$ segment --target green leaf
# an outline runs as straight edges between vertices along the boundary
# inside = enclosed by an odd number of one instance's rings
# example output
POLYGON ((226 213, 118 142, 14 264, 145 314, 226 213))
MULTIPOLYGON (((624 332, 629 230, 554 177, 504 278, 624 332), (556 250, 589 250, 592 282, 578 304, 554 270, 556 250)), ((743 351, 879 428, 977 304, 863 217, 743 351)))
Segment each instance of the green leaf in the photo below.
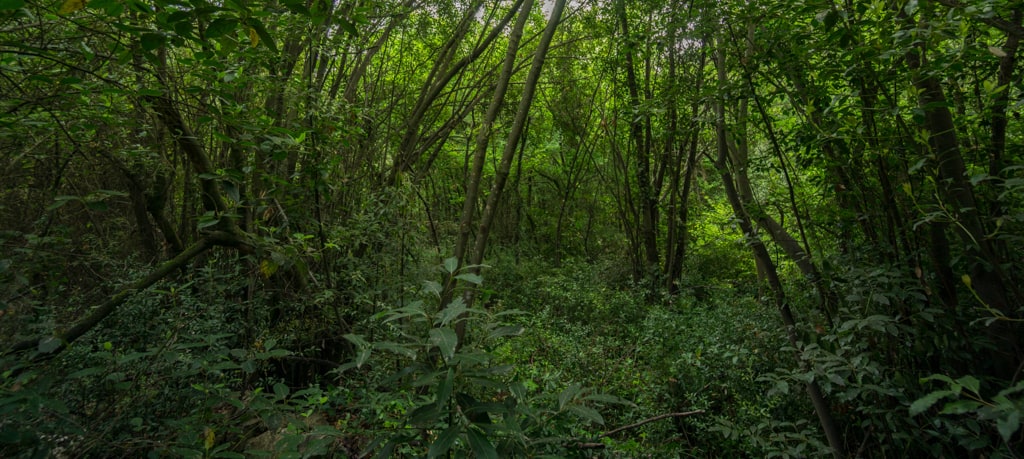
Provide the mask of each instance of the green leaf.
POLYGON ((306 7, 301 0, 288 0, 281 2, 292 12, 301 15, 306 16, 310 16, 310 11, 306 7))
POLYGON ((443 267, 444 271, 450 274, 455 272, 458 267, 458 259, 455 257, 452 257, 445 259, 443 263, 443 267))
POLYGON ((471 283, 475 285, 479 285, 483 283, 483 278, 477 274, 471 273, 464 273, 455 277, 458 279, 471 283))
POLYGON ((359 35, 358 31, 353 23, 344 19, 339 18, 336 23, 340 28, 349 34, 356 37, 359 35))
POLYGON ((216 225, 220 222, 220 218, 213 215, 205 214, 200 217, 197 223, 197 228, 202 229, 216 225))
POLYGON ((440 411, 444 409, 452 392, 454 381, 454 368, 449 368, 445 378, 439 381, 436 396, 436 405, 440 411))
POLYGON ((59 208, 71 201, 81 201, 81 197, 73 196, 62 195, 54 198, 54 203, 50 204, 46 209, 47 211, 51 211, 59 208))
POLYGON ((429 332, 429 343, 439 348, 445 361, 448 362, 453 358, 458 339, 455 331, 446 327, 444 328, 432 328, 429 332))
POLYGON ((1015 410, 1008 413, 1008 416, 998 419, 996 423, 997 424, 997 428, 1003 440, 1008 443, 1016 432, 1020 427, 1020 410, 1015 410))
POLYGON ((275 41, 267 31, 262 22, 254 18, 247 18, 246 23, 259 37, 261 43, 275 53, 279 52, 278 51, 275 41))
POLYGON ((346 334, 342 336, 342 337, 355 345, 360 349, 370 347, 370 344, 361 335, 353 334, 346 334))
POLYGON ((0 0, 0 11, 7 10, 15 10, 24 7, 26 3, 24 0, 0 0))
POLYGON ((944 414, 964 414, 973 411, 983 405, 973 400, 958 400, 956 401, 950 402, 944 405, 943 410, 939 413, 944 414))
POLYGON ((467 429, 468 438, 471 450, 472 450, 477 459, 497 459, 498 455, 496 449, 482 433, 474 429, 467 429))
POLYGON ((282 383, 276 383, 273 387, 273 392, 278 398, 282 399, 286 398, 290 391, 289 387, 282 383))
POLYGON ((63 344, 63 340, 58 337, 52 336, 41 339, 38 344, 38 350, 40 353, 47 354, 52 352, 60 348, 63 344))
POLYGON ((228 198, 229 198, 236 203, 241 203, 240 192, 238 186, 230 181, 222 180, 220 182, 221 186, 228 198))
POLYGON ((411 413, 409 423, 418 427, 431 427, 442 418, 442 414, 446 416, 447 411, 443 412, 437 408, 436 404, 429 404, 418 407, 411 413))
POLYGON ((443 289, 440 283, 433 281, 424 281, 424 291, 435 295, 440 297, 443 289))
POLYGON ((234 32, 238 27, 240 21, 235 18, 218 18, 211 22, 208 26, 205 34, 206 38, 211 39, 217 38, 234 32))
POLYGON ((383 350, 404 356, 411 359, 415 359, 417 355, 415 351, 399 344, 390 342, 377 342, 373 343, 373 349, 383 350))
POLYGON ((428 452, 428 458, 433 458, 441 456, 448 452, 455 440, 457 439, 461 429, 458 425, 451 425, 443 431, 431 445, 428 452))
POLYGON ((577 383, 573 383, 561 392, 558 396, 559 411, 560 410, 564 409, 567 404, 578 396, 581 391, 581 386, 577 383))
POLYGON ((956 382, 966 388, 970 390, 975 394, 980 394, 980 383, 978 379, 972 376, 968 375, 957 379, 956 382))
POLYGON ((166 42, 166 36, 159 33, 143 33, 140 38, 140 43, 144 51, 152 51, 163 46, 166 42))
POLYGON ((595 393, 587 395, 583 398, 584 400, 602 403, 620 404, 623 405, 634 406, 634 404, 627 400, 613 395, 600 393, 595 393))
POLYGON ((357 354, 355 362, 357 367, 360 367, 367 362, 372 352, 371 348, 366 348, 360 350, 357 354))
POLYGON ((423 308, 422 302, 417 301, 407 306, 390 311, 386 313, 387 315, 384 321, 385 323, 408 317, 418 316, 416 321, 421 321, 427 318, 427 314, 423 308))
POLYGON ((928 394, 912 403, 909 409, 910 416, 915 416, 927 410, 936 403, 936 402, 945 397, 955 395, 954 391, 946 390, 936 391, 928 394))
POLYGON ((90 367, 75 372, 71 374, 66 377, 68 379, 77 379, 96 374, 100 373, 105 370, 101 367, 90 367))
POLYGON ((441 311, 438 317, 435 321, 435 325, 442 326, 446 326, 461 315, 467 311, 467 307, 462 297, 459 297, 455 299, 446 307, 441 311))
POLYGON ((488 335, 487 340, 491 340, 503 337, 510 336, 517 336, 521 335, 525 331, 524 327, 520 326, 502 326, 498 327, 488 335))
POLYGON ((527 397, 527 390, 524 384, 518 381, 513 383, 509 386, 509 390, 515 398, 521 402, 526 401, 527 397))
POLYGON ((592 408, 580 405, 573 405, 569 407, 569 411, 575 414, 584 420, 593 422, 600 425, 604 424, 603 418, 597 411, 592 408))

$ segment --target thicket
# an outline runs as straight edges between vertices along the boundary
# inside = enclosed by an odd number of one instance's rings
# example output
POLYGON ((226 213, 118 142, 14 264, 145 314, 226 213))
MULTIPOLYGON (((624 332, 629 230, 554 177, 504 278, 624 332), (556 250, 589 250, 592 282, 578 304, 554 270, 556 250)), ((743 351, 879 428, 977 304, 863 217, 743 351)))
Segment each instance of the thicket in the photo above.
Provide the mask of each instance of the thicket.
POLYGON ((572 4, 534 1, 402 2, 135 0, 0 1, 0 373, 0 457, 1019 457, 1023 445, 1022 270, 1024 95, 1017 55, 1024 4, 1010 0, 824 3, 623 1, 572 4))

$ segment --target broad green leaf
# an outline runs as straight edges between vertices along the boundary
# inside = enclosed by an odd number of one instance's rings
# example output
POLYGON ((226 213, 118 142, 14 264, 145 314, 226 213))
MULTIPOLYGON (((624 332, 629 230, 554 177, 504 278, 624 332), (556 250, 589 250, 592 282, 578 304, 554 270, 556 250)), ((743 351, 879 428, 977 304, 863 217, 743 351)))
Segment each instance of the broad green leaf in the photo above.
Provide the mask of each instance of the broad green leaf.
POLYGON ((289 394, 290 390, 288 386, 282 383, 277 383, 273 385, 273 391, 276 396, 281 399, 285 398, 289 394))
POLYGON ((343 30, 349 34, 353 36, 357 36, 359 35, 358 31, 353 23, 341 18, 336 19, 336 24, 343 30))
POLYGON ((628 405, 635 405, 631 402, 622 398, 613 395, 600 393, 594 393, 583 397, 584 400, 596 402, 605 403, 628 405))
POLYGON ((601 425, 605 424, 603 418, 597 411, 592 408, 580 405, 571 405, 568 410, 581 418, 588 421, 601 425))
POLYGON ((237 185, 231 182, 226 180, 220 181, 221 186, 228 198, 237 203, 241 202, 239 189, 237 185))
POLYGON ((217 38, 234 32, 238 27, 240 20, 233 18, 218 18, 211 22, 206 29, 206 38, 211 39, 217 38))
POLYGON ((520 382, 516 381, 509 386, 509 390, 515 398, 521 402, 526 401, 527 397, 527 390, 524 384, 520 382))
POLYGON ((404 356, 411 359, 415 359, 417 355, 416 351, 396 343, 388 342, 376 342, 372 344, 374 349, 387 351, 404 356))
POLYGON ((443 411, 438 409, 436 404, 427 404, 417 408, 411 413, 409 422, 413 425, 419 427, 430 427, 439 421, 444 417, 447 417, 447 411, 443 411))
POLYGON ((1015 410, 1010 412, 1009 412, 1007 416, 996 420, 997 428, 1004 442, 1009 443, 1014 434, 1020 429, 1020 411, 1015 410))
POLYGON ((459 274, 456 278, 470 283, 475 285, 479 285, 483 283, 483 278, 477 274, 471 273, 462 273, 464 274, 459 274))
POLYGON ((432 458, 438 457, 446 454, 449 450, 461 431, 460 425, 451 425, 444 430, 430 446, 427 457, 432 458))
POLYGON ((973 376, 968 375, 957 379, 956 382, 966 388, 970 390, 975 394, 980 394, 980 383, 978 379, 973 376))
POLYGON ((250 28, 250 38, 254 46, 261 42, 269 49, 275 53, 279 52, 275 42, 264 26, 262 22, 254 18, 247 18, 246 23, 250 28), (253 38, 253 34, 259 38, 255 40, 253 38))
POLYGON ((944 405, 943 410, 939 413, 944 414, 961 414, 973 411, 982 406, 980 403, 972 400, 957 400, 944 405))
POLYGON ((63 341, 59 337, 52 336, 41 339, 38 344, 38 352, 46 354, 51 353, 59 348, 63 345, 63 341))
POLYGON ((497 459, 498 455, 496 449, 486 437, 480 432, 474 429, 467 429, 467 434, 470 447, 477 459, 497 459))
POLYGON ((942 381, 947 383, 951 385, 955 382, 947 376, 940 374, 934 374, 920 379, 919 381, 922 383, 934 380, 942 381))
POLYGON ((385 323, 404 318, 416 316, 418 321, 421 321, 427 318, 427 314, 423 308, 422 302, 417 301, 407 306, 388 312, 384 321, 385 323))
POLYGON ((462 297, 458 297, 452 301, 449 305, 442 310, 435 321, 435 325, 442 326, 446 326, 468 310, 462 297))
POLYGON ((365 348, 360 350, 357 354, 355 363, 357 367, 360 367, 367 362, 372 352, 371 348, 365 348))
POLYGON ((433 281, 424 281, 424 291, 431 293, 439 297, 441 294, 443 288, 440 283, 433 281))
POLYGON ((197 224, 197 228, 200 229, 206 228, 217 225, 220 221, 219 217, 212 215, 203 215, 198 219, 197 224))
POLYGON ((303 1, 299 0, 287 0, 282 2, 291 12, 301 15, 306 16, 310 16, 310 10, 305 6, 303 1))
POLYGON ((24 0, 0 0, 0 11, 7 10, 15 10, 24 7, 26 3, 24 0))
POLYGON ((144 51, 152 51, 164 45, 166 41, 166 37, 162 34, 158 33, 143 33, 140 38, 140 43, 144 51))
POLYGON ((915 416, 927 410, 936 403, 936 402, 945 397, 955 395, 954 391, 945 390, 940 391, 936 391, 928 394, 912 403, 909 409, 909 413, 911 416, 915 416))
POLYGON ((520 326, 502 326, 498 327, 488 335, 487 339, 490 340, 508 336, 517 336, 521 335, 525 331, 524 327, 520 326))
POLYGON ((580 394, 581 390, 581 385, 577 383, 573 383, 561 392, 558 396, 558 400, 559 410, 563 410, 569 402, 573 400, 580 394))
POLYGON ((124 6, 116 0, 88 0, 87 5, 88 9, 98 10, 102 9, 109 16, 116 16, 121 14, 124 10, 124 6))
POLYGON ((439 348, 444 359, 447 362, 453 358, 455 349, 457 344, 457 336, 454 330, 446 327, 444 328, 432 328, 429 332, 429 343, 439 348))
POLYGON ((436 404, 439 409, 443 410, 445 407, 452 392, 454 381, 454 368, 449 368, 445 378, 439 381, 436 393, 436 404))
POLYGON ((455 257, 451 257, 444 260, 443 264, 443 268, 445 272, 449 273, 454 273, 458 266, 458 259, 455 257))
POLYGON ((355 345, 360 349, 370 347, 370 343, 365 340, 362 335, 354 334, 346 334, 342 336, 342 337, 355 345))
POLYGON ((58 196, 54 198, 54 203, 50 204, 46 209, 47 211, 51 211, 59 208, 71 201, 81 201, 81 198, 74 196, 68 196, 64 195, 62 196, 58 196))

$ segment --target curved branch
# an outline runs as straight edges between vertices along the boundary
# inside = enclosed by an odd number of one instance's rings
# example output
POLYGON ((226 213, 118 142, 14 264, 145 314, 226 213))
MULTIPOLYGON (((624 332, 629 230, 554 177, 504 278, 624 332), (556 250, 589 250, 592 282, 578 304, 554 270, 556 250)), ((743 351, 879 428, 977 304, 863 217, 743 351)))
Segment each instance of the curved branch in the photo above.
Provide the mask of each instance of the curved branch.
POLYGON ((224 232, 216 232, 209 234, 192 245, 172 259, 165 262, 145 277, 120 290, 86 317, 65 332, 46 337, 24 340, 14 345, 6 351, 4 355, 23 353, 37 348, 39 352, 33 359, 38 361, 47 360, 54 357, 83 335, 92 329, 112 313, 131 296, 138 292, 148 288, 199 255, 216 246, 236 246, 244 244, 236 235, 224 232), (59 344, 51 349, 46 349, 53 340, 58 340, 59 344))

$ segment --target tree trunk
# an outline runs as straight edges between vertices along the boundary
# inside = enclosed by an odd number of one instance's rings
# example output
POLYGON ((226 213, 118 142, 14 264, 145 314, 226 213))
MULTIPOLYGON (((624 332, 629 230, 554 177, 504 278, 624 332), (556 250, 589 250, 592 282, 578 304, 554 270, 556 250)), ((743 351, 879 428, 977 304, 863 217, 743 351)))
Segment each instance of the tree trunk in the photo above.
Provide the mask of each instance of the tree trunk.
MULTIPOLYGON (((510 34, 507 50, 491 101, 479 127, 473 152, 472 163, 467 175, 466 191, 454 252, 458 267, 447 276, 441 298, 441 307, 445 307, 452 301, 457 281, 455 277, 463 265, 469 243, 475 211, 477 205, 481 180, 485 163, 485 159, 491 136, 491 129, 501 109, 515 65, 519 47, 519 43, 533 7, 533 0, 525 0, 515 24, 510 34)), ((459 334, 460 341, 464 335, 459 334)))
MULTIPOLYGON (((729 145, 726 134, 724 102, 718 99, 715 103, 716 119, 716 136, 718 151, 716 167, 721 175, 726 194, 731 206, 739 219, 739 223, 756 260, 764 269, 774 300, 775 305, 779 310, 791 346, 799 351, 800 345, 797 338, 794 320, 775 266, 767 249, 756 232, 741 194, 736 186, 730 169, 736 165, 729 165, 729 145)), ((812 381, 806 384, 806 390, 834 455, 838 459, 844 458, 846 454, 842 438, 827 403, 816 382, 812 381)), ((726 83, 726 73, 724 55, 719 50, 715 60, 720 87, 726 83)))
MULTIPOLYGON (((556 0, 534 55, 512 126, 506 141, 490 192, 479 223, 477 234, 470 262, 472 273, 479 274, 480 266, 483 261, 491 225, 501 198, 502 192, 510 172, 513 158, 518 147, 519 138, 522 136, 529 112, 549 47, 561 18, 567 0, 556 0)), ((464 296, 466 307, 472 306, 475 296, 475 290, 467 289, 464 296)), ((456 331, 460 339, 465 336, 465 326, 466 322, 463 318, 458 321, 456 331)))

